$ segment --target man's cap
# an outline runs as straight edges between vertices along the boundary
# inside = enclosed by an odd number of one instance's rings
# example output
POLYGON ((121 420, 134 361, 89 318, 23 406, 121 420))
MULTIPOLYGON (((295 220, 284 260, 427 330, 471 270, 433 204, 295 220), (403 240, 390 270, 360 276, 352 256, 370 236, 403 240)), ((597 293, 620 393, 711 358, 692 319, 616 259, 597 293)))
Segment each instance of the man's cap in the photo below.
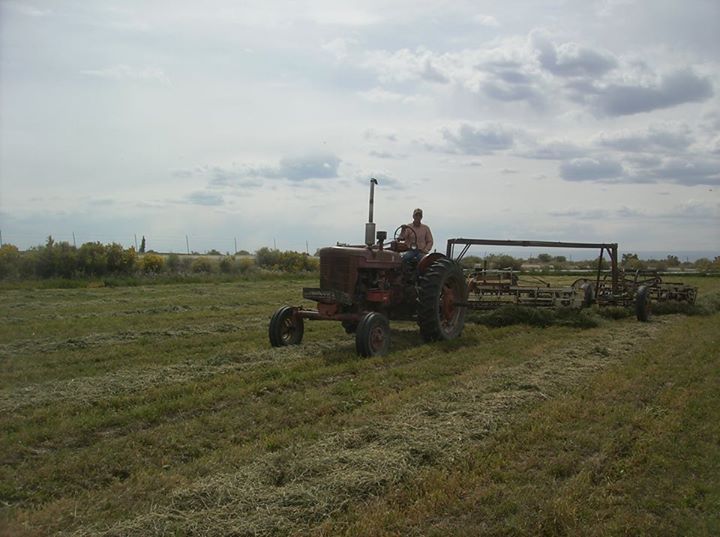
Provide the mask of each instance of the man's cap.
POLYGON ((413 210, 413 215, 414 217, 417 213, 418 214, 422 215, 423 213, 422 209, 418 208, 417 208, 413 210))

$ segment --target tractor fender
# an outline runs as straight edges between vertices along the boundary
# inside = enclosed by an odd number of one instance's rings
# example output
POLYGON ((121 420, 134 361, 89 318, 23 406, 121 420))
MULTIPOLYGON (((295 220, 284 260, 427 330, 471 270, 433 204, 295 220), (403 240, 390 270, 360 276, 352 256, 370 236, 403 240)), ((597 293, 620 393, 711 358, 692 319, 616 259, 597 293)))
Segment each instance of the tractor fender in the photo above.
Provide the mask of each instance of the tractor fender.
POLYGON ((426 272, 429 267, 436 261, 442 258, 447 258, 444 254, 437 252, 433 252, 423 257, 418 264, 418 273, 422 275, 426 272))

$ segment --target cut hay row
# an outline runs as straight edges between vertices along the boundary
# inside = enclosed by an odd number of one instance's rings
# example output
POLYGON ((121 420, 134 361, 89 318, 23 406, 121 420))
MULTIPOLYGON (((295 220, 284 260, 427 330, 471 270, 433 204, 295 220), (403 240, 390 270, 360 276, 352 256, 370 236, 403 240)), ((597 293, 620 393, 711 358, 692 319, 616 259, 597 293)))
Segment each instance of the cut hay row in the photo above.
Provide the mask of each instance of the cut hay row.
POLYGON ((222 322, 205 325, 187 325, 169 329, 130 331, 120 331, 112 333, 100 333, 84 336, 68 338, 37 338, 21 340, 6 344, 0 345, 0 356, 7 356, 13 354, 38 354, 67 349, 80 349, 110 345, 118 345, 134 343, 140 340, 150 338, 161 341, 167 339, 232 332, 247 328, 254 324, 259 325, 267 321, 259 319, 247 319, 243 324, 226 322, 222 322))
MULTIPOLYGON (((211 355, 203 362, 189 360, 177 364, 121 369, 97 375, 37 383, 0 390, 0 412, 15 412, 27 407, 40 407, 58 402, 71 403, 80 406, 89 406, 96 402, 140 392, 156 386, 198 381, 224 374, 248 370, 252 368, 303 359, 309 352, 317 354, 331 345, 326 341, 316 341, 297 347, 290 347, 277 350, 268 349, 211 355)), ((100 335, 82 339, 87 344, 92 339, 93 345, 114 344, 120 341, 134 341, 141 337, 138 333, 122 335, 100 335)), ((180 337, 181 330, 176 330, 171 334, 167 331, 157 332, 151 337, 180 337)), ((210 334, 225 331, 226 330, 198 329, 193 333, 210 334)), ((56 342, 47 346, 60 344, 56 342)))
POLYGON ((140 536, 153 535, 286 535, 312 527, 335 514, 385 492, 391 487, 407 480, 429 465, 437 466, 452 465, 454 459, 469 450, 482 449, 482 442, 493 431, 512 421, 528 406, 582 384, 592 372, 621 361, 673 321, 674 317, 666 317, 651 324, 625 323, 615 324, 579 340, 572 340, 551 355, 527 356, 520 365, 488 371, 485 366, 477 366, 462 373, 445 389, 429 393, 406 404, 389 415, 376 417, 359 427, 349 427, 312 442, 297 443, 279 451, 261 454, 254 460, 231 471, 209 475, 174 491, 167 504, 154 506, 132 518, 119 521, 110 527, 82 526, 70 535, 140 536))

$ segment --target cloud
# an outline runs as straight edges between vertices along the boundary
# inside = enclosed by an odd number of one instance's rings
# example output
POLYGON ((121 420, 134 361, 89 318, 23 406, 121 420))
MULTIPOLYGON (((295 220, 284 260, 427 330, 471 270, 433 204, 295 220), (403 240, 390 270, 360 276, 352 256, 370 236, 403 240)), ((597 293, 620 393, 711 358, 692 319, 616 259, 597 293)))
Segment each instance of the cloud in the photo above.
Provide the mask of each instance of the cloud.
POLYGON ((720 159, 697 158, 692 160, 687 158, 665 158, 660 165, 653 168, 638 171, 633 177, 637 182, 670 182, 686 186, 705 185, 720 185, 720 159))
POLYGON ((224 204, 224 200, 222 196, 216 193, 204 191, 196 191, 185 196, 184 200, 189 203, 198 205, 209 206, 219 206, 224 204))
POLYGON ((447 128, 442 130, 442 136, 446 143, 445 150, 449 152, 473 155, 480 155, 492 153, 496 151, 510 149, 515 144, 514 133, 500 125, 490 124, 475 126, 468 124, 463 124, 455 131, 451 130, 447 128))
POLYGON ((370 140, 379 140, 385 142, 385 141, 396 142, 398 141, 397 135, 393 132, 389 131, 379 131, 375 129, 367 129, 364 133, 365 139, 370 140))
POLYGON ((356 44, 356 41, 341 38, 337 38, 323 44, 322 49, 328 52, 339 61, 344 61, 350 55, 349 46, 356 44))
POLYGON ((372 150, 369 155, 376 158, 387 159, 403 159, 407 158, 407 155, 397 154, 391 153, 391 152, 372 150))
POLYGON ((477 14, 472 17, 472 20, 482 26, 487 27, 499 27, 500 24, 494 16, 483 14, 477 14))
POLYGON ((534 145, 529 148, 517 153, 521 157, 532 159, 549 160, 567 160, 580 157, 587 154, 587 149, 568 141, 560 140, 555 140, 534 145))
POLYGON ((39 7, 23 2, 9 2, 5 5, 10 8, 23 15, 31 17, 44 17, 53 13, 50 9, 37 8, 39 7))
MULTIPOLYGON (((338 169, 341 162, 340 158, 332 154, 312 154, 301 156, 287 157, 280 160, 277 165, 253 166, 249 165, 235 166, 229 168, 220 166, 205 166, 189 170, 178 170, 173 173, 174 176, 182 178, 198 177, 206 179, 210 187, 216 188, 249 189, 263 186, 263 179, 284 179, 294 182, 300 182, 313 179, 330 179, 339 178, 338 169)), ((214 198, 195 193, 192 199, 200 203, 204 201, 212 202, 214 198)))
POLYGON ((576 209, 561 211, 551 211, 547 214, 554 217, 563 217, 587 220, 598 220, 614 218, 637 218, 646 217, 647 215, 641 211, 625 206, 612 210, 606 209, 596 209, 580 210, 576 209))
POLYGON ((358 174, 355 179, 357 183, 367 186, 368 184, 368 177, 375 178, 378 182, 378 186, 397 190, 401 190, 405 188, 405 185, 398 179, 383 171, 377 171, 364 174, 358 174))
POLYGON ((561 176, 564 180, 576 182, 589 181, 604 181, 621 179, 624 175, 624 169, 620 163, 611 159, 605 158, 600 159, 584 157, 563 162, 560 167, 561 176))
POLYGON ((207 173, 211 186, 228 186, 238 188, 254 188, 262 186, 262 181, 255 179, 248 179, 249 171, 246 169, 229 169, 216 166, 209 169, 207 173))
POLYGON ((699 76, 687 69, 674 72, 664 76, 654 84, 641 85, 621 84, 611 84, 587 86, 580 88, 582 93, 576 93, 575 99, 579 101, 587 101, 597 116, 616 116, 631 115, 661 109, 670 108, 681 104, 705 101, 714 95, 714 90, 711 81, 707 78, 699 76))
POLYGON ((720 215, 720 204, 707 204, 691 199, 668 211, 661 211, 649 212, 625 206, 615 209, 575 209, 560 211, 551 211, 547 213, 552 217, 588 220, 621 219, 641 219, 656 220, 660 219, 705 221, 706 220, 716 220, 720 215))
POLYGON ((538 53, 537 57, 542 68, 557 76, 566 77, 600 77, 618 66, 618 61, 612 54, 606 51, 599 51, 574 43, 564 43, 556 47, 545 33, 541 31, 535 31, 530 33, 530 42, 532 46, 538 53))
POLYGON ((679 151, 687 149, 694 141, 687 126, 683 125, 675 126, 652 126, 642 130, 624 130, 611 133, 602 133, 594 140, 600 146, 627 152, 648 152, 660 150, 679 151))
POLYGON ((365 100, 373 103, 384 104, 390 103, 411 104, 417 104, 427 101, 427 98, 415 95, 409 95, 401 93, 389 91, 378 87, 367 91, 358 93, 359 96, 365 100))
POLYGON ((471 77, 467 78, 464 85, 472 88, 473 84, 477 84, 477 91, 482 92, 485 96, 495 100, 510 102, 517 101, 526 101, 535 106, 543 105, 545 100, 543 93, 543 82, 529 58, 514 59, 505 57, 509 54, 508 50, 499 49, 495 50, 491 58, 483 58, 475 67, 476 71, 482 73, 481 79, 475 80, 471 77))
POLYGON ((167 85, 171 85, 171 82, 163 70, 155 67, 146 67, 138 68, 125 65, 115 65, 107 68, 92 70, 85 70, 81 71, 82 74, 107 80, 122 81, 145 81, 158 82, 167 85))
POLYGON ((310 179, 326 179, 338 177, 338 169, 341 159, 334 155, 328 154, 324 155, 316 155, 299 157, 285 158, 280 161, 280 165, 277 170, 278 176, 293 181, 302 181, 310 179))
POLYGON ((284 179, 294 182, 300 182, 313 179, 333 179, 339 177, 338 168, 342 160, 333 154, 311 154, 302 156, 288 157, 281 159, 277 165, 271 166, 249 166, 228 170, 216 167, 212 169, 213 184, 220 185, 251 187, 261 185, 256 180, 260 178, 273 179, 284 179))
POLYGON ((420 47, 415 50, 405 48, 392 52, 381 50, 370 51, 366 53, 361 66, 377 73, 380 82, 384 84, 402 83, 415 80, 419 80, 436 83, 448 83, 450 79, 446 64, 455 60, 455 55, 438 55, 427 49, 420 47))

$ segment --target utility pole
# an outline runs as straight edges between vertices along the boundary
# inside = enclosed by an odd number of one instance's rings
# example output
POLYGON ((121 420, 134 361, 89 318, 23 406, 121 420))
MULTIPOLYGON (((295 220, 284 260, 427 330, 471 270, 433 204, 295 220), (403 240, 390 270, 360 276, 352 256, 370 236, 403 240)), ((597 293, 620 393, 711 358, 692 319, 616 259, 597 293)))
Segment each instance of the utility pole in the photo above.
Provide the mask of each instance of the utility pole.
POLYGON ((74 231, 72 232, 73 240, 73 246, 76 247, 76 240, 74 231))
POLYGON ((277 249, 276 245, 276 241, 274 237, 273 240, 274 248, 272 249, 276 250, 277 249))
POLYGON ((235 236, 234 241, 234 253, 237 253, 238 250, 237 245, 237 240, 235 236))
POLYGON ((187 234, 186 236, 186 245, 187 253, 189 256, 190 252, 189 245, 189 240, 187 234))
POLYGON ((308 256, 309 254, 309 244, 307 240, 306 241, 306 252, 308 256))
POLYGON ((137 235, 135 234, 134 233, 134 239, 135 249, 137 252, 138 248, 137 239, 137 235))

